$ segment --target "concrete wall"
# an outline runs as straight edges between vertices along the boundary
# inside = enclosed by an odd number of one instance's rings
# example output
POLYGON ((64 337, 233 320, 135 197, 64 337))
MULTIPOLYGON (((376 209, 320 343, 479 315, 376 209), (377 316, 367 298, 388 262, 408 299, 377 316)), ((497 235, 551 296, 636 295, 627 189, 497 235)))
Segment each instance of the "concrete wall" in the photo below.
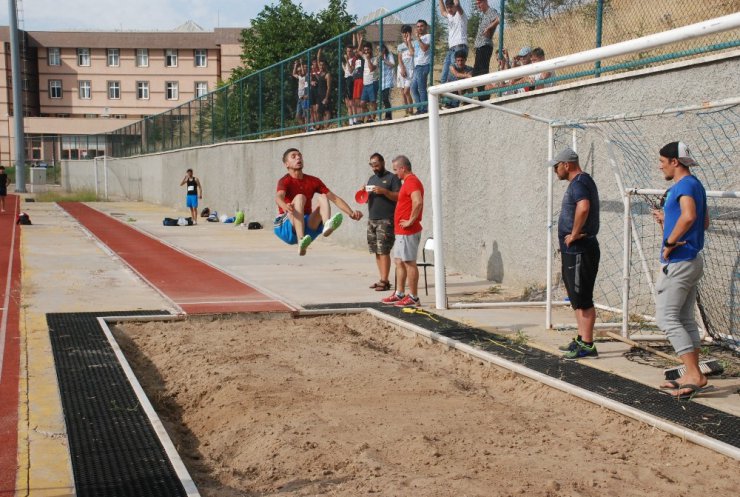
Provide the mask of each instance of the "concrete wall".
MULTIPOLYGON (((547 153, 547 125, 483 108, 470 108, 444 113, 441 122, 444 213, 447 271, 460 271, 511 285, 543 283, 545 279, 546 196, 547 174, 543 166, 547 153)), ((329 188, 356 207, 352 195, 369 177, 368 155, 380 151, 388 162, 398 154, 407 155, 427 190, 424 215, 424 237, 431 235, 431 215, 428 121, 422 118, 261 141, 224 144, 126 159, 110 160, 109 191, 112 198, 125 198, 178 207, 185 213, 183 188, 178 185, 188 167, 193 167, 205 190, 202 205, 231 215, 237 207, 245 208, 247 221, 257 220, 268 228, 276 211, 274 196, 276 181, 286 172, 280 158, 287 147, 297 147, 303 152, 306 164, 305 172, 321 177, 329 188)), ((502 105, 548 118, 569 119, 635 112, 739 96, 740 50, 723 57, 708 57, 701 60, 578 83, 503 99, 502 105)), ((621 205, 614 186, 614 175, 606 167, 602 140, 593 139, 578 146, 583 159, 590 149, 591 170, 604 194, 614 200, 605 202, 605 211, 610 210, 621 230, 621 205)), ((365 221, 348 221, 332 238, 335 243, 358 248, 365 247, 365 221)), ((89 162, 65 163, 65 186, 70 190, 90 187, 92 168, 89 162)), ((558 205, 565 185, 555 184, 555 198, 558 205)), ((661 137, 653 136, 656 166, 661 137)), ((660 132, 670 131, 670 121, 660 132)))

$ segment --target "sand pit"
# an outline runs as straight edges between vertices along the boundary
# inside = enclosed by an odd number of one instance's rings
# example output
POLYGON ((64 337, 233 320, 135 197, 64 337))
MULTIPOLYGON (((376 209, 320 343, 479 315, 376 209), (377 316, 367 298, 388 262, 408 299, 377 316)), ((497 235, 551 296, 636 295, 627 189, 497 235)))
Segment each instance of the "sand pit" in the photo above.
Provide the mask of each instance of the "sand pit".
POLYGON ((561 392, 472 359, 456 351, 388 325, 367 314, 295 319, 239 318, 168 323, 156 322, 119 325, 113 330, 140 381, 155 406, 203 496, 352 496, 363 495, 440 497, 529 495, 558 496, 734 495, 740 483, 740 463, 561 392))

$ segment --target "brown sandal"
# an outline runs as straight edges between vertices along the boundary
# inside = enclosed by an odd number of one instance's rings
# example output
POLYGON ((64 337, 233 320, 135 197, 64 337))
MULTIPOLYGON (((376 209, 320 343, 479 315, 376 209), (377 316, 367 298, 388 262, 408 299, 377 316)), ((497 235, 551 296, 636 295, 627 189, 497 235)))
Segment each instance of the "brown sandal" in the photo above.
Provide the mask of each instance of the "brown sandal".
POLYGON ((381 292, 382 291, 387 291, 391 289, 391 285, 389 281, 381 281, 375 284, 375 291, 381 292))

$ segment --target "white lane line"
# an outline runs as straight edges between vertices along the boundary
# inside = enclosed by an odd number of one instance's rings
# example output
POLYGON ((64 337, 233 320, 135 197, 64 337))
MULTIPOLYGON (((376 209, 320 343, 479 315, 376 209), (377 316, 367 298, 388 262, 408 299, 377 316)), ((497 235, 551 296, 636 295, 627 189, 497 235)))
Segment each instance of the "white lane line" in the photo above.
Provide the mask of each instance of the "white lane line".
MULTIPOLYGON (((4 360, 6 335, 8 317, 8 313, 12 278, 13 264, 16 233, 19 228, 14 224, 12 224, 12 234, 11 238, 10 249, 4 300, 3 305, 2 320, 0 323, 0 383, 2 380, 3 364, 4 360)), ((20 201, 18 197, 16 197, 13 219, 17 218, 18 208, 20 201)))

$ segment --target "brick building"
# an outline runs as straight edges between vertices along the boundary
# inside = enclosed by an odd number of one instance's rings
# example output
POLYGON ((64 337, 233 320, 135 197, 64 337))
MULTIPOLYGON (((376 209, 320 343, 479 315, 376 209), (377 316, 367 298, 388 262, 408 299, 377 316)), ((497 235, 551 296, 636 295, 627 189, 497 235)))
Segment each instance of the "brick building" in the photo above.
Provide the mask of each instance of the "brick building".
MULTIPOLYGON (((122 31, 21 31, 22 66, 27 160, 41 162, 91 157, 105 153, 104 143, 95 136, 114 130, 150 115, 157 114, 215 89, 219 81, 228 79, 233 69, 241 64, 240 28, 217 28, 213 31, 205 31, 190 20, 173 31, 142 32, 122 31)), ((0 156, 0 164, 10 165, 14 156, 12 92, 9 27, 0 27, 0 69, 7 75, 0 82, 0 156)))

